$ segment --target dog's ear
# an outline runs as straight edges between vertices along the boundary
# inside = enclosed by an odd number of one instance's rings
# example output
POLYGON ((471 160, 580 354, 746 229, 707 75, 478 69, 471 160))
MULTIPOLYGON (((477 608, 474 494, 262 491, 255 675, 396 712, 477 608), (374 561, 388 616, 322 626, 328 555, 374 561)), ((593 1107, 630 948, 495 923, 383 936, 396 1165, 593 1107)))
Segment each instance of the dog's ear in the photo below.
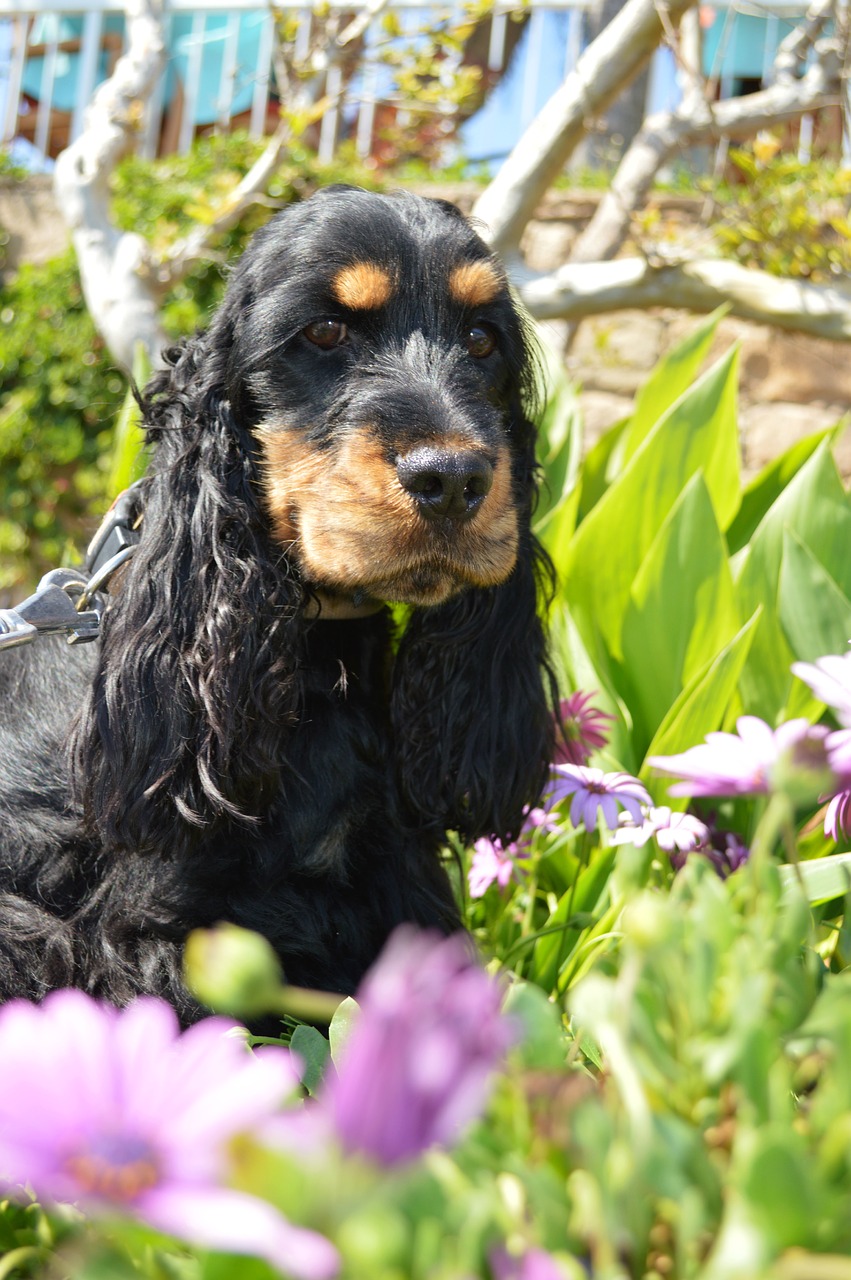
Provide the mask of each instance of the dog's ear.
POLYGON ((554 749, 556 686, 548 662, 539 609, 551 591, 552 571, 548 558, 530 532, 528 518, 523 523, 517 562, 506 583, 489 589, 469 591, 439 607, 415 611, 401 640, 395 668, 392 709, 400 783, 407 803, 421 824, 456 829, 469 840, 481 835, 513 836, 522 824, 524 807, 534 802, 543 790, 554 749))
POLYGON ((167 354, 172 366, 155 376, 142 402, 150 440, 157 445, 154 460, 144 483, 142 539, 104 618, 98 670, 71 743, 74 779, 88 823, 110 845, 176 852, 224 817, 250 820, 262 813, 281 783, 282 737, 298 716, 302 586, 269 539, 260 503, 251 433, 234 413, 228 393, 230 307, 225 306, 208 333, 167 354))

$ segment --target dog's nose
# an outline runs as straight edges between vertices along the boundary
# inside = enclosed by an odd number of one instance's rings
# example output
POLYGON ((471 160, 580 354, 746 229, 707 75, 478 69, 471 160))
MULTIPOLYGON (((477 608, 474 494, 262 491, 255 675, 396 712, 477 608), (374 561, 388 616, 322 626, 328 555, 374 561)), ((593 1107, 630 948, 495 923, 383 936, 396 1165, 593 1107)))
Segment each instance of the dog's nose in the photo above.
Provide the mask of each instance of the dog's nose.
POLYGON ((397 472, 401 485, 414 499, 422 515, 431 518, 440 516, 458 521, 472 517, 493 484, 493 466, 483 454, 471 450, 459 451, 430 446, 422 446, 401 457, 397 463, 397 472))

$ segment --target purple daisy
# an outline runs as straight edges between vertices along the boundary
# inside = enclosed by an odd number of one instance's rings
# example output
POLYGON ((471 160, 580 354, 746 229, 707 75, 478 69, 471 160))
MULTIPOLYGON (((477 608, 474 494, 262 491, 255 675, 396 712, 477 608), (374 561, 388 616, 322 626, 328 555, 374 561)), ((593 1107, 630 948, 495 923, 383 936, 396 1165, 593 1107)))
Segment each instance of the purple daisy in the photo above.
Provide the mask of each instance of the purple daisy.
POLYGON ((513 1037, 511 1023, 500 1013, 504 988, 480 967, 465 936, 439 938, 404 925, 395 931, 357 993, 360 1011, 338 1067, 316 1102, 346 1151, 360 1153, 387 1167, 413 1159, 433 1144, 450 1145, 483 1109, 492 1077, 513 1037))
POLYGON ((482 897, 494 882, 502 888, 506 887, 519 869, 517 860, 528 856, 528 852, 520 847, 515 841, 505 846, 496 838, 483 837, 474 842, 471 863, 468 873, 468 881, 469 891, 472 898, 482 897))
POLYGON ((707 735, 705 742, 677 755, 648 757, 648 763, 662 772, 684 779, 670 788, 671 795, 701 796, 746 795, 766 793, 791 773, 818 775, 823 779, 830 771, 827 753, 828 730, 823 726, 812 726, 804 718, 789 721, 772 730, 768 724, 755 716, 741 716, 737 722, 738 733, 714 732, 707 735))
POLYGON ((631 815, 621 814, 618 830, 613 834, 612 843, 617 844, 629 843, 641 848, 650 839, 655 837, 660 848, 669 853, 675 852, 688 853, 706 846, 709 842, 709 830, 706 824, 692 814, 674 811, 667 805, 648 809, 639 825, 631 821, 631 815))
POLYGON ((830 655, 817 659, 814 663, 798 662, 792 664, 791 671, 808 685, 817 699, 834 710, 840 722, 847 728, 851 728, 851 651, 841 656, 830 655))
POLYGON ((847 839, 851 831, 851 790, 845 790, 834 796, 830 801, 825 815, 824 826, 824 832, 838 843, 842 840, 847 839))
POLYGON ((242 1040, 224 1035, 234 1024, 215 1017, 203 1020, 182 1034, 173 1010, 164 1001, 142 997, 122 1011, 98 1003, 79 991, 60 991, 49 995, 40 1006, 17 1000, 0 1010, 0 1052, 4 1085, 0 1099, 0 1172, 11 1187, 27 1184, 46 1202, 76 1202, 87 1214, 125 1212, 172 1236, 221 1251, 261 1256, 290 1275, 309 1280, 335 1276, 340 1266, 336 1250, 323 1236, 291 1225, 267 1202, 228 1187, 228 1143, 236 1135, 267 1121, 296 1086, 297 1075, 288 1051, 271 1049, 252 1056, 242 1040))
POLYGON ((617 828, 619 809, 628 811, 637 823, 643 822, 643 806, 650 807, 651 799, 643 785, 635 778, 624 772, 606 773, 598 768, 560 763, 553 768, 553 782, 549 792, 550 802, 554 804, 571 795, 570 820, 574 826, 584 823, 587 832, 596 830, 598 813, 611 831, 617 828))
POLYGON ((596 693, 576 691, 559 703, 560 722, 563 732, 558 734, 554 764, 586 765, 593 751, 606 745, 608 738, 608 726, 616 717, 589 704, 596 693))

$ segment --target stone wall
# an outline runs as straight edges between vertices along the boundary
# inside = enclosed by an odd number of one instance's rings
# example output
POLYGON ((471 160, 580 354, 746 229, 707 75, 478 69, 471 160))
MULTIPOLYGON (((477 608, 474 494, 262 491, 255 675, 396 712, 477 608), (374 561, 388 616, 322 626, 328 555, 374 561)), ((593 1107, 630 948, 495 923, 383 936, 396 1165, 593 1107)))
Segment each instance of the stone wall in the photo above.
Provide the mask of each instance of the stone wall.
POLYGON ((10 178, 0 179, 0 231, 5 237, 4 251, 7 271, 24 261, 41 263, 57 255, 67 246, 69 239, 67 230, 53 193, 52 178, 45 174, 18 181, 10 178))

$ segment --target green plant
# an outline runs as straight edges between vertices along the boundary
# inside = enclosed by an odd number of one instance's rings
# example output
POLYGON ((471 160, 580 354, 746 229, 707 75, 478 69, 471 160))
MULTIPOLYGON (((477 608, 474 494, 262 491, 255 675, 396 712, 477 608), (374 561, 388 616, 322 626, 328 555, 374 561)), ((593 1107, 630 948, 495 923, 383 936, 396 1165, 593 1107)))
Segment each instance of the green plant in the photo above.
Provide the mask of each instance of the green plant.
POLYGON ((125 392, 125 379, 111 364, 87 312, 71 252, 43 266, 23 265, 17 275, 5 285, 0 304, 0 577, 0 589, 19 591, 30 586, 42 573, 66 560, 79 540, 89 511, 105 505, 112 423, 125 392))
POLYGON ((851 267, 851 221, 849 217, 849 169, 822 157, 805 162, 790 154, 774 154, 760 160, 758 143, 751 148, 738 148, 730 150, 730 160, 741 178, 720 194, 720 217, 712 230, 723 253, 745 263, 778 275, 822 282, 846 277, 851 267))

